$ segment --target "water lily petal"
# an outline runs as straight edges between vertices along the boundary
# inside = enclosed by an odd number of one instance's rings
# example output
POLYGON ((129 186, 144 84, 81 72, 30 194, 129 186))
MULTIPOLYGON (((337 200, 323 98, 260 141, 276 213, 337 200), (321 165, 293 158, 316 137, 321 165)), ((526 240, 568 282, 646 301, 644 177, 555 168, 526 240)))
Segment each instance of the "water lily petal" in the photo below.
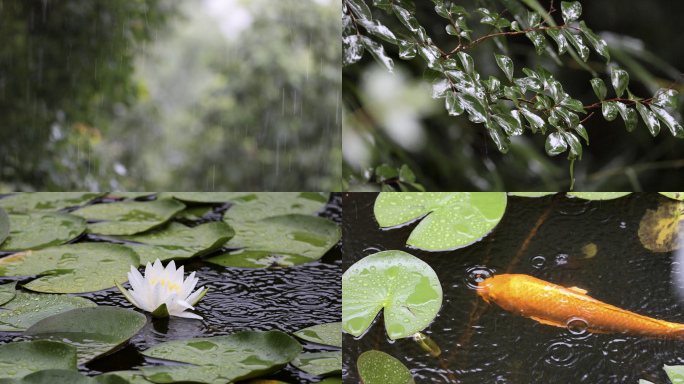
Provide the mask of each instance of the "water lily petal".
POLYGON ((195 302, 200 295, 202 295, 203 290, 204 292, 204 287, 201 287, 198 289, 185 300, 186 302, 191 303, 195 303, 195 302))
MULTIPOLYGON (((172 260, 163 271, 160 278, 162 280, 169 281, 173 281, 173 276, 175 275, 176 271, 175 262, 172 260)), ((157 261, 159 260, 158 258, 157 261)))
POLYGON ((134 290, 132 290, 128 292, 130 294, 132 299, 134 299, 130 302, 137 307, 145 311, 151 311, 151 307, 149 307, 149 306, 145 298, 146 297, 141 297, 140 293, 139 293, 134 290))
POLYGON ((179 287, 181 286, 183 282, 184 266, 180 266, 171 277, 171 282, 172 280, 175 285, 176 283, 179 287))
POLYGON ((134 290, 141 290, 143 286, 145 281, 143 277, 138 270, 138 269, 133 266, 131 266, 131 272, 128 273, 129 281, 131 285, 131 289, 134 290))
POLYGON ((183 310, 188 309, 193 309, 195 308, 186 301, 184 300, 179 300, 177 303, 179 307, 183 307, 183 310))
POLYGON ((158 258, 154 263, 153 268, 154 274, 152 277, 153 280, 158 280, 162 278, 164 272, 164 268, 162 264, 158 258))
POLYGON ((203 320, 202 319, 202 317, 192 313, 188 312, 183 312, 173 316, 188 318, 203 320))
POLYGON ((184 298, 188 297, 188 296, 194 289, 199 280, 195 277, 195 272, 192 272, 184 282, 180 290, 180 297, 184 298))
POLYGON ((152 292, 150 298, 148 299, 151 305, 149 306, 152 308, 156 308, 160 305, 164 303, 164 300, 166 295, 163 290, 164 288, 160 282, 155 282, 152 286, 152 292))
POLYGON ((145 269, 145 274, 144 279, 147 281, 149 281, 156 278, 156 273, 151 263, 148 262, 145 269))

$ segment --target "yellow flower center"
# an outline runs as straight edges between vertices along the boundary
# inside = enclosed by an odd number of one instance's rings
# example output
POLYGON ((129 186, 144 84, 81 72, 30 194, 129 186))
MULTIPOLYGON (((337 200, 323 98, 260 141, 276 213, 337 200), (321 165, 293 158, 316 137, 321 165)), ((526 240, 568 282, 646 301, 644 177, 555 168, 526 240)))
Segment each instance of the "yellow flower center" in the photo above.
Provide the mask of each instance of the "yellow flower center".
POLYGON ((151 284, 154 285, 157 281, 161 283, 162 287, 166 286, 169 290, 174 290, 178 293, 180 289, 180 287, 176 284, 171 284, 171 282, 167 280, 151 280, 151 284))

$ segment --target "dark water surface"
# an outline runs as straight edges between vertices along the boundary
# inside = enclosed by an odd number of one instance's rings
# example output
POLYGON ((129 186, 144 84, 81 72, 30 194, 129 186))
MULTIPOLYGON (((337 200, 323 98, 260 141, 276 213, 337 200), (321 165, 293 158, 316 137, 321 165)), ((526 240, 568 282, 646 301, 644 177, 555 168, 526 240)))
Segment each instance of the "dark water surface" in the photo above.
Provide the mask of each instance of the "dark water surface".
MULTIPOLYGON (((173 317, 165 319, 148 317, 147 325, 121 349, 111 354, 80 367, 82 373, 91 374, 132 369, 136 366, 170 364, 168 362, 146 357, 138 353, 162 342, 186 338, 220 336, 248 330, 260 331, 277 330, 291 333, 314 325, 340 321, 341 307, 341 247, 339 243, 318 261, 283 269, 268 270, 226 267, 202 261, 202 257, 175 264, 185 266, 185 277, 194 270, 199 281, 198 285, 212 288, 196 306, 194 312, 202 316, 203 320, 188 319, 173 317)), ((128 302, 116 288, 78 295, 102 305, 120 306, 142 312, 128 302)), ((284 369, 274 374, 263 377, 293 383, 314 383, 321 380, 320 376, 310 375, 288 364, 284 369)), ((341 196, 333 194, 329 203, 318 215, 341 224, 341 196)), ((209 221, 220 221, 223 214, 230 205, 216 205, 214 211, 198 221, 182 223, 194 225, 209 221)), ((326 352, 337 348, 298 340, 303 346, 303 352, 326 352)), ((12 342, 20 332, 0 332, 0 343, 12 342)), ((96 236, 88 235, 76 241, 103 241, 96 236)), ((14 278, 0 278, 0 284, 18 279, 14 278)), ((19 284, 28 282, 34 278, 20 278, 19 284)), ((130 289, 130 284, 126 283, 124 287, 130 289)))
POLYGON ((684 300, 677 293, 677 284, 672 281, 672 270, 679 268, 673 252, 653 253, 641 244, 638 234, 640 220, 649 208, 653 210, 669 200, 657 194, 632 194, 616 200, 588 201, 560 194, 537 198, 509 197, 505 215, 497 227, 480 241, 460 249, 443 252, 428 252, 405 246, 406 240, 419 221, 393 229, 380 229, 373 214, 375 193, 346 194, 343 199, 343 265, 344 271, 361 258, 383 250, 403 250, 427 262, 437 272, 444 291, 443 305, 434 322, 423 331, 441 346, 442 356, 434 358, 423 352, 411 338, 392 341, 386 336, 383 318, 378 316, 367 332, 357 339, 344 333, 344 383, 359 383, 355 361, 362 352, 374 349, 382 350, 397 358, 410 369, 417 383, 485 383, 489 384, 566 383, 637 383, 640 378, 657 383, 670 383, 661 366, 684 364, 684 341, 649 339, 619 334, 599 334, 545 325, 486 303, 477 296, 474 288, 483 276, 508 272, 526 274, 567 287, 576 286, 588 290, 588 295, 606 303, 643 315, 672 322, 684 323, 684 300), (581 247, 594 243, 598 251, 594 257, 585 259, 581 247))

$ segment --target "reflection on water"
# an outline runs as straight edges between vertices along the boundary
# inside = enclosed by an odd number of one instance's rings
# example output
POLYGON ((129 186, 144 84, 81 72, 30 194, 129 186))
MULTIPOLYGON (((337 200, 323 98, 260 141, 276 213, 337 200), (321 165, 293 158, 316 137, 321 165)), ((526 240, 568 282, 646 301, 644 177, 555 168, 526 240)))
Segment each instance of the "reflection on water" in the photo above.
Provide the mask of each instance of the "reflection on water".
POLYGON ((364 257, 379 251, 393 249, 404 250, 425 261, 437 272, 444 291, 444 303, 435 321, 422 332, 438 343, 443 352, 439 358, 430 357, 410 338, 388 341, 382 318, 378 317, 365 335, 356 340, 348 334, 344 334, 344 383, 357 383, 356 360, 363 351, 379 349, 397 358, 411 370, 416 382, 449 383, 635 383, 641 378, 658 383, 670 382, 661 366, 684 364, 684 341, 651 339, 619 334, 601 334, 588 332, 581 319, 575 319, 568 328, 550 326, 486 303, 474 292, 477 284, 492 275, 511 273, 525 274, 566 287, 579 287, 588 291, 588 295, 601 301, 642 315, 671 322, 684 323, 684 296, 677 296, 677 287, 684 292, 684 255, 674 258, 672 252, 655 253, 645 248, 638 239, 639 224, 648 209, 654 210, 669 200, 655 194, 634 194, 615 200, 593 202, 560 195, 531 199, 510 196, 505 216, 496 228, 482 240, 465 248, 444 252, 428 252, 406 247, 406 239, 419 222, 388 230, 379 229, 373 214, 374 194, 353 194, 345 198, 343 228, 345 268, 364 257))

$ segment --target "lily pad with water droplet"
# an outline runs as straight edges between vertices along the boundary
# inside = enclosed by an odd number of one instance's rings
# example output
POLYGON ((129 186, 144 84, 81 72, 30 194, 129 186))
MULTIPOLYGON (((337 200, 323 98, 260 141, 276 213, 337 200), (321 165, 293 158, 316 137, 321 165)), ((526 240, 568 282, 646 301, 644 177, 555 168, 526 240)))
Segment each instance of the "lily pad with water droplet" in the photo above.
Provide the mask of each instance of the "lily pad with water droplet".
POLYGON ((4 362, 0 366, 0 378, 20 378, 37 371, 51 369, 77 370, 77 357, 75 348, 65 343, 49 341, 31 341, 29 342, 12 342, 0 346, 0 361, 4 362))
POLYGON ((16 295, 16 282, 17 281, 9 283, 0 285, 0 305, 3 305, 8 302, 12 300, 16 295))
POLYGON ((193 221, 200 220, 203 216, 212 211, 212 205, 199 205, 197 206, 192 206, 188 207, 176 215, 176 219, 179 219, 193 221))
POLYGON ((680 200, 684 200, 684 192, 658 192, 661 194, 671 199, 680 200))
POLYGON ((342 370, 342 351, 330 351, 332 352, 309 353, 303 353, 298 356, 292 361, 292 365, 310 374, 316 375, 333 374, 340 374, 342 370))
POLYGON ((70 213, 91 220, 98 221, 88 224, 88 233, 104 235, 132 235, 155 228, 164 224, 185 208, 185 204, 173 199, 162 199, 143 202, 135 201, 128 201, 103 204, 95 204, 76 210, 70 213))
POLYGON ((390 339, 395 339, 410 336, 422 330, 430 324, 440 310, 443 296, 441 285, 434 270, 423 261, 407 253, 395 250, 376 253, 364 258, 350 267, 342 276, 342 299, 343 304, 342 315, 342 329, 354 336, 359 336, 365 332, 380 311, 384 309, 385 326, 390 339))
POLYGON ((163 383, 170 383, 188 381, 203 383, 221 384, 261 376, 281 369, 301 352, 302 347, 295 339, 280 331, 257 332, 253 331, 244 331, 230 335, 205 338, 196 338, 164 342, 141 353, 146 356, 195 364, 195 366, 160 366, 154 367, 144 366, 140 368, 146 378, 154 382, 163 383))
POLYGON ((103 195, 104 192, 89 193, 75 192, 32 192, 28 193, 19 193, 0 199, 0 206, 9 211, 39 211, 43 212, 50 211, 58 211, 67 208, 79 206, 83 205, 103 195))
POLYGON ((183 202, 190 203, 224 203, 234 201, 242 198, 246 196, 254 195, 254 193, 246 192, 163 192, 158 195, 158 199, 165 198, 174 198, 183 202))
POLYGON ((53 384, 57 383, 80 384, 132 384, 132 383, 120 377, 112 375, 102 375, 91 377, 86 376, 76 371, 65 370, 61 369, 50 369, 32 373, 20 379, 0 379, 0 384, 53 384))
POLYGON ((0 331, 24 331, 40 320, 61 313, 74 309, 80 308, 93 307, 98 306, 93 302, 84 298, 63 294, 44 294, 28 292, 19 292, 14 299, 2 307, 6 310, 0 310, 0 331))
POLYGON ((408 244, 418 248, 432 250, 441 250, 457 248, 474 242, 483 237, 496 226, 504 214, 507 198, 505 193, 401 193, 382 192, 377 198, 374 208, 375 216, 381 227, 390 227, 405 223, 428 214, 413 231, 407 241, 408 244))
POLYGON ((253 222, 244 222, 235 228, 236 234, 226 245, 230 247, 243 247, 243 249, 233 251, 207 259, 206 261, 226 266, 260 268, 269 267, 286 267, 302 264, 320 259, 324 254, 338 242, 341 237, 341 230, 335 222, 321 217, 293 214, 269 217, 253 222))
POLYGON ((619 198, 630 194, 630 192, 571 192, 567 194, 569 195, 588 200, 607 200, 619 198))
POLYGON ((342 330, 341 326, 342 322, 336 322, 334 323, 320 324, 300 330, 294 333, 294 335, 302 339, 316 343, 338 347, 342 348, 342 343, 341 334, 342 330))
POLYGON ((127 273, 132 265, 139 265, 139 256, 130 248, 123 245, 102 243, 77 243, 48 248, 42 250, 17 253, 0 260, 0 276, 24 276, 45 275, 22 286, 33 291, 52 293, 80 293, 96 291, 113 287, 115 280, 123 283, 128 280, 127 273))
POLYGON ((85 232, 86 228, 86 222, 83 218, 65 213, 37 212, 11 212, 9 216, 11 223, 11 230, 10 235, 5 242, 0 245, 0 251, 19 251, 31 249, 40 249, 52 246, 63 244, 73 240, 85 232))
POLYGON ((219 248, 227 241, 233 237, 235 233, 229 225, 223 222, 211 222, 193 227, 188 227, 180 223, 173 222, 158 231, 137 235, 111 237, 117 239, 135 242, 140 244, 126 244, 140 256, 140 265, 145 265, 149 262, 154 263, 157 258, 162 261, 175 260, 180 260, 206 253, 219 248))
POLYGON ((147 322, 146 316, 133 310, 107 306, 97 306, 99 307, 75 309, 43 319, 26 330, 23 335, 30 338, 54 341, 58 340, 76 346, 78 357, 78 364, 84 364, 92 360, 109 353, 121 346, 137 333, 147 322))
POLYGON ((670 366, 664 364, 663 368, 667 374, 670 381, 674 384, 679 384, 684 383, 684 365, 670 366))
POLYGON ((1 246, 9 234, 10 232, 10 222, 8 214, 6 210, 0 206, 0 244, 1 246))
POLYGON ((234 205, 230 207, 224 216, 223 220, 240 232, 240 226, 247 222, 255 222, 266 217, 293 214, 310 215, 324 208, 329 198, 329 193, 309 192, 283 192, 279 193, 257 193, 243 197, 239 200, 234 200, 234 205))
POLYGON ((135 370, 130 370, 126 371, 119 371, 109 372, 96 377, 103 377, 116 376, 122 378, 129 384, 149 384, 150 382, 145 379, 141 371, 135 370))
POLYGON ((397 359, 384 352, 378 351, 368 351, 361 354, 357 361, 357 368, 361 379, 364 384, 415 384, 414 380, 409 370, 397 359))
POLYGON ((684 225, 684 202, 680 201, 668 201, 655 210, 647 210, 640 222, 638 234, 640 240, 644 247, 655 252, 668 252, 680 248, 684 242, 684 232, 682 228, 684 225))
POLYGON ((145 197, 149 197, 156 194, 158 192, 108 192, 107 197, 118 199, 136 199, 145 197))

